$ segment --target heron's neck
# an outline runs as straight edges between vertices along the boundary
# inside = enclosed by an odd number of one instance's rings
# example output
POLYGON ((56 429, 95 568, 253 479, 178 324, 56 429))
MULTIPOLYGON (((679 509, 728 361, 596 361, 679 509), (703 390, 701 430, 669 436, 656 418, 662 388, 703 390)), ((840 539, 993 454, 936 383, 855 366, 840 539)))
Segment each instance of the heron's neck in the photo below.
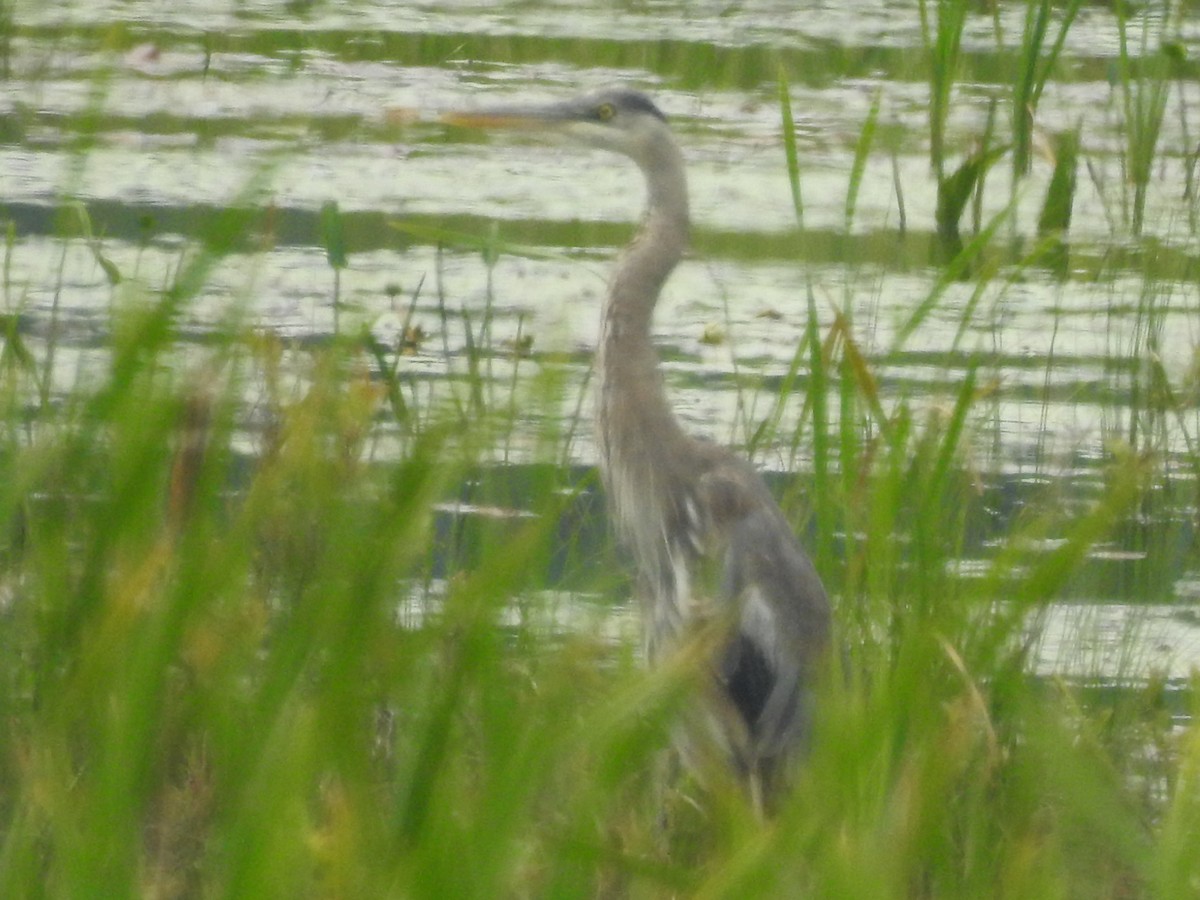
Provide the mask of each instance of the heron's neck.
POLYGON ((636 547, 640 541, 633 533, 642 528, 656 529, 666 510, 655 507, 675 474, 671 468, 684 462, 686 439, 666 399, 656 351, 651 340, 651 319, 661 288, 685 251, 688 237, 688 209, 686 184, 680 151, 671 144, 663 158, 643 167, 647 177, 648 205, 640 230, 622 255, 613 276, 604 315, 597 364, 598 386, 597 420, 601 467, 616 515, 618 530, 636 547))
POLYGON ((607 429, 633 424, 635 419, 673 419, 663 392, 657 357, 651 339, 652 318, 662 287, 686 250, 689 227, 687 189, 682 157, 673 142, 663 146, 658 156, 642 164, 647 184, 647 208, 639 231, 622 253, 611 280, 609 296, 604 312, 598 370, 601 386, 601 425, 607 429))
POLYGON ((609 299, 605 312, 605 340, 610 341, 643 343, 649 347, 651 318, 663 284, 680 260, 687 246, 689 227, 688 198, 682 158, 677 148, 672 145, 663 149, 658 158, 644 168, 647 184, 647 206, 641 227, 631 243, 624 250, 612 279, 609 299))

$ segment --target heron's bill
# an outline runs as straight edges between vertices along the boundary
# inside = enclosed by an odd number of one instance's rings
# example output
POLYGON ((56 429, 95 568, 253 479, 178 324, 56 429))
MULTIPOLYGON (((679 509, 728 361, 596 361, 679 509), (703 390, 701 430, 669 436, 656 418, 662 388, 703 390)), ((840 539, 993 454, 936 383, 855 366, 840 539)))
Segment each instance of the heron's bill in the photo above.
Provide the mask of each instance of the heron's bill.
POLYGON ((473 111, 453 111, 442 114, 438 119, 444 124, 459 127, 482 129, 544 129, 563 125, 569 120, 557 106, 543 108, 506 108, 484 109, 473 111))
POLYGON ((479 128, 509 128, 532 127, 546 124, 532 117, 501 114, 479 113, 466 113, 453 112, 440 115, 440 121, 445 124, 458 127, 479 128))

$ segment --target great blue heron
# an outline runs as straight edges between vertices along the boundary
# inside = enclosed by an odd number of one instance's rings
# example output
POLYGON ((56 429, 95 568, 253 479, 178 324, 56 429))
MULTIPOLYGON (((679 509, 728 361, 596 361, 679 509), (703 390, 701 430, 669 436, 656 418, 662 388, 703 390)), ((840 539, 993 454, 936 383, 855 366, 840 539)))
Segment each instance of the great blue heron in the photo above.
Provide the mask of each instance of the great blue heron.
POLYGON ((598 391, 596 417, 600 469, 616 531, 635 559, 644 615, 648 660, 660 661, 702 632, 712 636, 711 683, 695 715, 687 717, 674 741, 685 761, 702 776, 717 757, 745 779, 757 805, 776 788, 779 776, 808 737, 813 677, 830 641, 830 605, 821 580, 765 484, 749 464, 722 447, 686 435, 667 401, 649 328, 661 288, 685 251, 690 226, 684 160, 663 113, 643 93, 613 88, 552 105, 487 109, 446 115, 442 120, 462 126, 548 129, 630 157, 646 177, 647 206, 639 232, 623 253, 611 279, 597 355, 598 391))

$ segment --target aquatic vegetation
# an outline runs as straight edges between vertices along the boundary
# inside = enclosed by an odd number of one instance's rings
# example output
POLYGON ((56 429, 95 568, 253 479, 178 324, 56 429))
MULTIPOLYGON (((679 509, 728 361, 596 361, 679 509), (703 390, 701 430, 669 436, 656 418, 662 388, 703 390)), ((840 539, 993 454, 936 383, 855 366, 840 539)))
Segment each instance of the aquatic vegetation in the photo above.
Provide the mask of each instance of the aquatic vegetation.
POLYGON ((0 332, 0 896, 476 896, 1185 897, 1200 885, 1200 684, 1160 655, 1156 636, 1195 626, 1200 458, 1194 282, 1190 56, 1177 5, 971 4, 945 0, 884 23, 901 44, 765 46, 752 11, 728 7, 717 39, 657 41, 638 34, 545 37, 318 27, 301 6, 263 25, 245 10, 209 32, 0 18, 3 73, 21 88, 0 134, 8 175, 0 332), (675 92, 699 196, 695 264, 684 265, 662 334, 670 388, 690 422, 713 420, 762 465, 836 597, 840 653, 795 797, 767 824, 736 794, 664 779, 661 748, 697 674, 689 660, 651 675, 641 669, 624 565, 608 540, 590 459, 587 343, 538 306, 547 281, 558 306, 598 290, 592 268, 628 235, 614 175, 557 184, 540 212, 502 176, 533 150, 490 162, 468 138, 376 113, 391 97, 375 86, 397 61, 501 92, 606 66, 675 92), (779 204, 716 192, 713 172, 762 160, 779 204), (249 165, 219 155, 224 142, 269 148, 249 165), (149 191, 145 171, 168 157, 173 179, 149 191), (423 203, 435 191, 481 205, 450 210, 423 203), (939 227, 952 220, 959 245, 935 251, 939 227), (709 137, 726 112, 742 127, 709 137), (368 72, 344 91, 347 66, 368 72))

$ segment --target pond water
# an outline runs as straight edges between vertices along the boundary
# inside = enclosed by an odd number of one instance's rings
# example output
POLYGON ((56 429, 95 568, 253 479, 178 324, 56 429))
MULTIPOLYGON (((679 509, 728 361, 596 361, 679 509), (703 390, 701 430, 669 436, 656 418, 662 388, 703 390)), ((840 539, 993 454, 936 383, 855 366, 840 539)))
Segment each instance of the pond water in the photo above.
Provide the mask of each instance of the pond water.
MULTIPOLYGON (((71 390, 103 364, 113 301, 133 283, 160 290, 186 253, 230 206, 260 208, 251 235, 227 251, 180 327, 197 345, 233 312, 303 344, 362 326, 394 346, 408 323, 425 336, 399 364, 432 391, 465 372, 469 329, 487 321, 489 383, 503 398, 515 376, 552 369, 577 389, 586 379, 608 264, 639 212, 643 188, 626 161, 586 151, 462 133, 429 123, 440 110, 551 98, 618 82, 650 92, 672 120, 689 164, 695 248, 669 284, 655 324, 677 410, 693 431, 741 444, 765 412, 803 337, 811 290, 823 328, 844 311, 880 382, 884 407, 934 408, 952 402, 970 365, 995 385, 984 413, 973 422, 974 465, 999 496, 1018 496, 1029 483, 1094 484, 1115 438, 1160 456, 1175 488, 1138 538, 1098 547, 1086 601, 1101 639, 1127 617, 1143 620, 1155 665, 1180 678, 1199 660, 1195 442, 1200 436, 1200 217, 1191 179, 1196 141, 1200 23, 1169 24, 1179 70, 1166 99, 1139 236, 1134 236, 1125 98, 1114 74, 1121 63, 1119 30, 1108 5, 1085 6, 1066 37, 1062 58, 1037 107, 1038 145, 1052 151, 1063 132, 1079 128, 1081 155, 1066 265, 1025 265, 1054 166, 1042 154, 1014 187, 1007 157, 997 162, 964 222, 964 239, 1011 208, 982 267, 996 278, 953 282, 911 335, 906 324, 942 278, 935 221, 937 184, 930 167, 930 71, 916 5, 910 2, 454 2, 232 3, 89 2, 14 5, 0 57, 0 198, 15 235, 3 292, 32 346, 56 340, 55 391, 71 390), (799 224, 784 159, 779 74, 786 74, 795 124, 803 221, 799 224), (331 201, 339 206, 349 259, 337 286, 322 245, 321 208, 331 201), (1158 412, 1142 396, 1150 364, 1183 399, 1169 416, 1158 412), (73 199, 83 203, 95 242, 61 239, 73 199), (857 145, 877 103, 877 129, 859 178, 851 178, 857 145), (98 256, 123 275, 114 288, 98 256)), ((946 138, 948 172, 976 147, 990 120, 1003 143, 1026 6, 1002 2, 968 16, 946 138)), ((1149 67, 1163 26, 1151 10, 1127 26, 1127 45, 1149 67)), ((807 461, 781 445, 758 448, 764 469, 803 473, 807 461)), ((1075 670, 1055 649, 1069 627, 1051 624, 1039 669, 1075 670)), ((587 426, 577 428, 569 461, 588 467, 593 451, 587 426)), ((570 416, 580 391, 567 387, 563 415, 570 416)), ((506 450, 520 463, 521 435, 506 450)))

